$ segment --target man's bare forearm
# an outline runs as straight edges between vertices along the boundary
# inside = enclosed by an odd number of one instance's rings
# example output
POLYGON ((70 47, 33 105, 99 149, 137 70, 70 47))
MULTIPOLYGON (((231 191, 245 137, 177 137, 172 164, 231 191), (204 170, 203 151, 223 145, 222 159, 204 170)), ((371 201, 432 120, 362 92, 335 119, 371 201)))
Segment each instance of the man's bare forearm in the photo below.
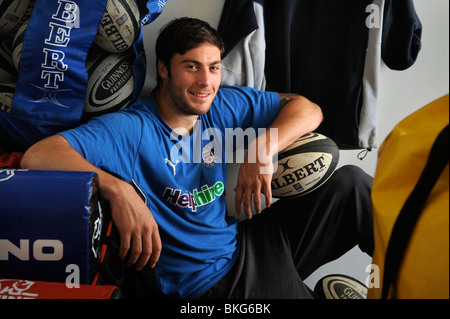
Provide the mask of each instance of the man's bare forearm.
POLYGON ((63 136, 59 135, 55 135, 42 140, 29 148, 25 153, 21 162, 21 168, 27 169, 46 170, 58 170, 81 171, 91 171, 97 173, 99 177, 100 191, 102 195, 105 199, 109 199, 118 190, 114 187, 119 180, 113 176, 99 169, 84 159, 78 152, 74 150, 63 136))
POLYGON ((281 109, 276 119, 270 127, 278 129, 278 150, 271 150, 272 155, 284 149, 293 143, 297 138, 315 130, 323 120, 323 115, 320 107, 306 98, 295 94, 280 94, 280 103, 281 109))

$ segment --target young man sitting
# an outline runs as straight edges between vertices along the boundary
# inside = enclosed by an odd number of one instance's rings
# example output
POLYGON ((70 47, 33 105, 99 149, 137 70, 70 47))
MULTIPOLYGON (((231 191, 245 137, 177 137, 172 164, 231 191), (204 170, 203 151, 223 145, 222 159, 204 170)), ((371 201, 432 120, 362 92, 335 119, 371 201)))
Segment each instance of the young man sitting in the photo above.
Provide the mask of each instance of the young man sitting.
POLYGON ((248 148, 270 158, 305 134, 315 130, 322 121, 321 108, 306 98, 290 94, 257 91, 246 87, 221 87, 221 58, 224 46, 216 31, 206 23, 197 19, 181 18, 173 21, 162 30, 156 44, 158 84, 152 95, 123 110, 96 118, 79 127, 42 140, 29 149, 22 160, 22 167, 32 169, 92 171, 98 172, 101 196, 110 202, 113 220, 120 234, 120 257, 130 266, 124 288, 125 297, 226 298, 315 298, 303 280, 321 265, 337 258, 357 244, 370 255, 373 248, 370 192, 372 178, 358 168, 350 166, 337 170, 326 184, 309 195, 291 200, 280 200, 272 204, 271 187, 271 161, 261 161, 260 155, 252 162, 247 155, 240 168, 236 188, 236 212, 247 214, 248 220, 241 222, 227 215, 224 193, 227 173, 226 154, 218 149, 224 143, 225 130, 234 128, 251 129, 267 128, 266 133, 251 141, 248 148), (270 129, 277 129, 278 143, 270 142, 270 129), (130 183, 137 185, 147 198, 143 201, 130 183), (262 211, 262 192, 267 208, 262 211), (252 217, 252 202, 257 214, 252 217))

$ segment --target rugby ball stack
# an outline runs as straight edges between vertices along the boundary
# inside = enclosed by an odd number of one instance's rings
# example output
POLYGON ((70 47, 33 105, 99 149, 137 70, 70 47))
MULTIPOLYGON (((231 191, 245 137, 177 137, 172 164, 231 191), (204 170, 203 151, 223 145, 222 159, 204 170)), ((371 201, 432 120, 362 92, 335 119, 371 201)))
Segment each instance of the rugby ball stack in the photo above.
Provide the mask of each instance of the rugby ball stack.
POLYGON ((132 100, 134 89, 134 75, 132 67, 135 57, 134 52, 127 51, 127 52, 114 54, 106 52, 102 54, 98 55, 92 51, 86 62, 86 66, 88 71, 88 79, 85 103, 84 109, 83 120, 87 120, 92 117, 116 111, 129 106, 132 100))
POLYGON ((108 0, 106 6, 105 11, 99 25, 97 34, 94 40, 94 45, 88 55, 86 62, 86 66, 88 73, 88 79, 85 103, 82 121, 84 122, 90 118, 119 110, 128 106, 131 104, 135 87, 135 79, 132 67, 135 57, 135 53, 132 46, 139 37, 141 30, 141 21, 138 0, 108 0))
POLYGON ((30 19, 34 6, 35 0, 0 0, 0 82, 16 81, 17 77, 17 69, 15 66, 15 62, 13 58, 13 49, 12 51, 13 40, 18 33, 19 29, 30 19))
POLYGON ((0 41, 0 82, 6 82, 13 81, 15 82, 17 78, 17 70, 15 69, 12 57, 11 44, 12 46, 12 40, 4 39, 0 41))
MULTIPOLYGON (((26 25, 32 14, 34 7, 35 0, 0 0, 0 112, 11 113, 12 109, 12 105, 18 74, 17 69, 19 61, 14 59, 13 44, 13 40, 19 33, 23 36, 26 25)), ((17 42, 18 51, 16 52, 20 57, 21 43, 17 42)))
POLYGON ((30 19, 34 6, 35 0, 0 0, 0 37, 7 36, 14 36, 17 32, 21 25, 26 21, 30 19))
POLYGON ((0 82, 0 112, 3 112, 10 113, 12 109, 12 103, 14 92, 16 87, 15 82, 0 82))
POLYGON ((19 29, 16 34, 14 38, 14 40, 12 44, 12 57, 13 63, 17 71, 18 69, 19 71, 19 66, 20 58, 22 50, 25 33, 29 23, 29 21, 26 21, 19 29))
POLYGON ((309 133, 300 138, 287 148, 278 154, 278 165, 277 170, 273 175, 271 184, 272 190, 272 196, 275 198, 292 198, 305 195, 310 193, 322 186, 332 175, 339 161, 339 149, 335 142, 329 138, 321 134, 315 133, 309 133))
POLYGON ((95 39, 95 44, 104 50, 112 53, 123 52, 130 48, 139 37, 141 25, 139 8, 137 0, 108 0, 105 11, 102 18, 98 29, 98 33, 95 39))
MULTIPOLYGON (((108 0, 101 20, 98 27, 98 31, 91 49, 88 54, 86 61, 86 68, 88 75, 88 82, 86 86, 85 104, 81 121, 85 121, 93 117, 119 110, 131 104, 135 87, 135 78, 132 68, 136 54, 133 48, 133 44, 139 37, 141 30, 141 15, 140 10, 143 3, 138 0, 108 0)), ((10 112, 12 100, 19 70, 21 53, 24 39, 34 6, 35 0, 0 0, 0 66, 0 111, 10 112)))

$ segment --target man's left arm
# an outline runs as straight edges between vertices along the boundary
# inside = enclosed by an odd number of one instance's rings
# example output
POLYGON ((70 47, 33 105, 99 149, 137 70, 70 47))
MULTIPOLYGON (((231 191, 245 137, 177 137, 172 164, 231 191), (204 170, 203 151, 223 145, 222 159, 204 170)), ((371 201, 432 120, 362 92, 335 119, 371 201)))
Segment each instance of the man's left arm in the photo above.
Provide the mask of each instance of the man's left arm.
POLYGON ((323 119, 323 115, 320 107, 306 98, 295 94, 280 94, 280 111, 272 124, 266 131, 266 133, 260 136, 250 144, 245 159, 240 168, 237 181, 235 202, 237 215, 241 214, 243 205, 246 216, 251 220, 252 214, 252 201, 254 205, 256 213, 261 213, 261 193, 264 193, 266 207, 270 206, 272 202, 271 181, 273 173, 272 160, 273 156, 293 143, 300 137, 315 130, 319 126, 323 119), (277 130, 278 137, 276 142, 270 140, 271 132, 273 129, 277 130), (256 156, 249 156, 252 152, 256 152, 256 156), (249 158, 256 159, 249 162, 249 158))

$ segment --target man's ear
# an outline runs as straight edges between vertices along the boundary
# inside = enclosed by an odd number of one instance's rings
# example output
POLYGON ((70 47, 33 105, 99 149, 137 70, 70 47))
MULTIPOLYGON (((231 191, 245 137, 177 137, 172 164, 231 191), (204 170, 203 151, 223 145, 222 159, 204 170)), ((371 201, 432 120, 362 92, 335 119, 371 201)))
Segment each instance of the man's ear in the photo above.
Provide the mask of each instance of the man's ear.
POLYGON ((168 77, 168 71, 167 67, 163 61, 159 60, 158 61, 157 65, 158 67, 158 71, 157 69, 159 76, 163 79, 167 79, 168 77))

